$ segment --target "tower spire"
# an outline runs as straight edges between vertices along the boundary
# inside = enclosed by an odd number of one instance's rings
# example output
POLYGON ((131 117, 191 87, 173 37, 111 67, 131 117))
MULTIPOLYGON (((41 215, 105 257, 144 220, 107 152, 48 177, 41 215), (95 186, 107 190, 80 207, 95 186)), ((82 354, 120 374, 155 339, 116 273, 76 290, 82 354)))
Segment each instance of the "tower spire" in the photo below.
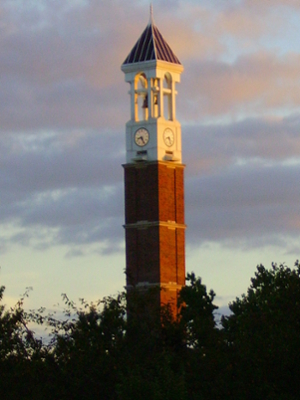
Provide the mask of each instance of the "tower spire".
POLYGON ((149 20, 150 25, 154 23, 153 16, 153 5, 151 1, 150 6, 150 22, 149 20))

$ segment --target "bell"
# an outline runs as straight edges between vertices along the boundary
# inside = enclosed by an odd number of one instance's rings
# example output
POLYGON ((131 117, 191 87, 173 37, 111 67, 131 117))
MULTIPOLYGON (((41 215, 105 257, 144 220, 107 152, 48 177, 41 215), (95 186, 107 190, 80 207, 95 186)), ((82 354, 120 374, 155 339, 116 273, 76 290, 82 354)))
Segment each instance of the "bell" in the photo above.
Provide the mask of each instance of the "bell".
POLYGON ((148 96, 145 96, 144 101, 142 107, 144 109, 148 108, 148 96))

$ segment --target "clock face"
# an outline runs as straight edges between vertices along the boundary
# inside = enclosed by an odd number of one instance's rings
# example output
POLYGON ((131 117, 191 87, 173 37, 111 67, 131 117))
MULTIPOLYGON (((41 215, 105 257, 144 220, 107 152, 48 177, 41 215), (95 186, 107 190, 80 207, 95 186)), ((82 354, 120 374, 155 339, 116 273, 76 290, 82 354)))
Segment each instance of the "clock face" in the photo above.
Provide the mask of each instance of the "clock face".
POLYGON ((163 136, 164 143, 169 147, 171 147, 174 143, 175 137, 174 133, 170 128, 166 128, 164 131, 163 136))
POLYGON ((144 128, 139 128, 135 133, 134 139, 136 144, 141 147, 146 145, 149 141, 149 132, 144 128))

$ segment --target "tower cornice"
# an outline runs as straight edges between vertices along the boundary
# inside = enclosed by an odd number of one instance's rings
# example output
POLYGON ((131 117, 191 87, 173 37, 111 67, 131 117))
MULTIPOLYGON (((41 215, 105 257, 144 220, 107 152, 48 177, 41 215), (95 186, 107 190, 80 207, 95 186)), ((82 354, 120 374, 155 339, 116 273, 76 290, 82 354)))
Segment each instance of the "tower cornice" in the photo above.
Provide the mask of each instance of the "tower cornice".
POLYGON ((134 162, 130 163, 122 164, 122 166, 124 169, 129 168, 146 168, 147 166, 156 164, 161 165, 165 165, 169 168, 176 168, 183 169, 187 166, 185 164, 181 163, 166 161, 160 161, 154 160, 156 161, 148 161, 134 162))
POLYGON ((137 71, 141 71, 145 72, 150 70, 157 73, 157 71, 162 70, 167 70, 171 72, 178 73, 179 75, 183 72, 184 68, 182 64, 175 64, 171 62, 160 60, 151 60, 149 61, 143 61, 130 64, 124 64, 121 66, 121 70, 126 74, 130 74, 132 72, 136 74, 137 71))

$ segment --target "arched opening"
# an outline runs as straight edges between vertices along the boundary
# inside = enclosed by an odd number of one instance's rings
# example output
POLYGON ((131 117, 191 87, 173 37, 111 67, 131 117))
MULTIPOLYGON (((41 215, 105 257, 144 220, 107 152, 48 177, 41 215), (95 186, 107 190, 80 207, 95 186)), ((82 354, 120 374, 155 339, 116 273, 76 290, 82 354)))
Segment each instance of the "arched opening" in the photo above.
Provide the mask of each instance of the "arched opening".
POLYGON ((159 117, 160 101, 160 79, 158 78, 153 78, 152 81, 152 116, 153 118, 157 118, 159 117))
POLYGON ((170 74, 166 73, 164 77, 163 84, 163 95, 164 107, 163 105, 164 113, 164 118, 167 120, 171 120, 173 119, 172 112, 172 78, 170 74))
POLYGON ((134 113, 136 122, 137 121, 146 120, 148 119, 148 86, 147 79, 144 73, 143 73, 136 75, 135 82, 135 113, 134 113))

